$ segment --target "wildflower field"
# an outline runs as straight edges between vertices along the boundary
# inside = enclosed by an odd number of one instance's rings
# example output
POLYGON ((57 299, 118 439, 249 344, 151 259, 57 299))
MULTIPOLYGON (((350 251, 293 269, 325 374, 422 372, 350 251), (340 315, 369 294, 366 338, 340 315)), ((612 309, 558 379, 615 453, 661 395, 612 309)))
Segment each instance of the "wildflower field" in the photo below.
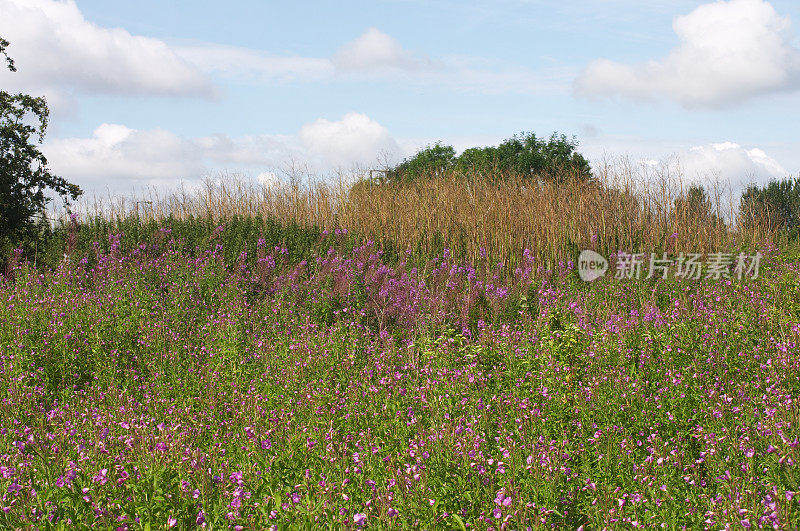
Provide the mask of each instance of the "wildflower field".
POLYGON ((447 250, 426 259, 385 249, 339 230, 313 233, 301 247, 256 236, 232 253, 228 226, 223 223, 200 245, 190 244, 166 222, 147 236, 118 233, 85 245, 51 268, 37 268, 20 256, 0 282, 0 480, 2 529, 267 529, 601 529, 652 528, 681 529, 798 528, 800 521, 800 416, 800 294, 798 262, 775 249, 767 250, 757 279, 580 280, 571 261, 545 263, 524 252, 513 265, 455 258, 447 250))

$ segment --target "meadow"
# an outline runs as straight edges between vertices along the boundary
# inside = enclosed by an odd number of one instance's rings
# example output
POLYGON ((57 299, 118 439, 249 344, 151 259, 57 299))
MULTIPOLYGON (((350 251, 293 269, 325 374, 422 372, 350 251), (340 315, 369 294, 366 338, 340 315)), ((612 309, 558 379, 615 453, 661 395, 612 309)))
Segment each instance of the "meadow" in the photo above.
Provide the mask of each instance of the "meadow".
POLYGON ((10 529, 342 529, 681 529, 798 528, 800 521, 800 408, 800 265, 796 248, 764 227, 738 228, 671 209, 675 199, 667 186, 647 191, 630 187, 555 189, 521 184, 458 183, 443 177, 400 189, 366 185, 347 191, 317 188, 273 190, 208 188, 205 194, 155 199, 141 212, 81 216, 63 224, 39 257, 18 253, 0 280, 0 527, 10 529), (761 251, 759 277, 615 279, 613 274, 588 284, 577 277, 575 259, 580 248, 653 252, 761 251))

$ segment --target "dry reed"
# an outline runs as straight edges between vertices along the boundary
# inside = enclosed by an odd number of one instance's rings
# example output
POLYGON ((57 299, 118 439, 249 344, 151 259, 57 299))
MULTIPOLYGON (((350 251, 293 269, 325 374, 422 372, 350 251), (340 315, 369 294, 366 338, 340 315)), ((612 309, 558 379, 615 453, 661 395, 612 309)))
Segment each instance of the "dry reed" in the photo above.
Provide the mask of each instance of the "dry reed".
POLYGON ((345 228, 365 237, 403 249, 416 249, 428 255, 446 248, 468 260, 477 260, 483 254, 513 263, 525 248, 541 259, 558 260, 574 258, 578 249, 590 248, 602 251, 655 252, 692 252, 705 253, 771 239, 774 233, 768 222, 742 224, 732 191, 718 180, 704 183, 710 199, 711 212, 704 216, 675 205, 689 186, 675 166, 666 162, 656 166, 634 164, 623 158, 606 161, 595 168, 595 180, 588 182, 537 183, 510 175, 489 179, 448 174, 407 182, 374 183, 363 179, 352 187, 344 176, 334 180, 292 180, 291 184, 266 185, 238 177, 211 180, 167 193, 154 189, 134 197, 110 197, 82 202, 83 213, 117 219, 133 214, 145 219, 211 218, 219 221, 234 216, 269 216, 282 223, 291 222, 328 229, 345 228))

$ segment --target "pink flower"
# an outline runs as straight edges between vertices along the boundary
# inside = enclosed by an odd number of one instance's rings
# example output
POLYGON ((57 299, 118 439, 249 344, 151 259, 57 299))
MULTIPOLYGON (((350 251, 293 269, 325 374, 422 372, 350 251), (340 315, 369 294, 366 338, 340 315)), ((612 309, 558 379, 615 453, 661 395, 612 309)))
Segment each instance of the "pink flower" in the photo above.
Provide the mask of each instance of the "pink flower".
POLYGON ((355 524, 359 526, 361 526, 365 525, 367 516, 363 513, 356 513, 353 519, 355 524))
POLYGON ((97 475, 96 475, 92 478, 95 483, 99 483, 103 485, 107 482, 108 478, 107 477, 108 469, 103 468, 99 471, 97 475))

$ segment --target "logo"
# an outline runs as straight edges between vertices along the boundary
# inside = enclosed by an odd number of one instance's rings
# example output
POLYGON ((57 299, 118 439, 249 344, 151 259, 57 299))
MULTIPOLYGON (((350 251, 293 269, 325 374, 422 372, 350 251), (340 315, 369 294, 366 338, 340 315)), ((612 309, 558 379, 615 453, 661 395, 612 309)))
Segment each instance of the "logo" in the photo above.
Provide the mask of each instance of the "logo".
POLYGON ((591 250, 583 250, 579 256, 577 269, 580 277, 583 281, 590 282, 604 276, 608 269, 609 265, 607 260, 601 255, 591 250))

